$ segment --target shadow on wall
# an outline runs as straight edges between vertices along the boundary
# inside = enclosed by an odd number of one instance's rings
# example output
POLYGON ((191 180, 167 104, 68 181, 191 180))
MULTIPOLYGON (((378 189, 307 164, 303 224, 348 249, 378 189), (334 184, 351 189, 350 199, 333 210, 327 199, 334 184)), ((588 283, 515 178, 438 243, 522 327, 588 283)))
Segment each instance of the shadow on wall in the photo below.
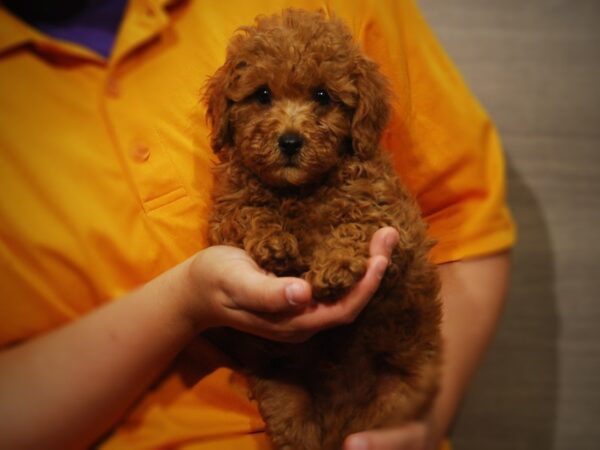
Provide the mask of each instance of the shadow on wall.
POLYGON ((554 259, 550 237, 542 209, 534 194, 509 159, 507 169, 509 189, 509 201, 518 229, 519 242, 513 252, 512 280, 504 314, 496 337, 473 383, 454 427, 453 440, 456 450, 549 450, 553 448, 556 429, 558 392, 558 355, 557 344, 560 328, 554 284, 555 278, 554 259))

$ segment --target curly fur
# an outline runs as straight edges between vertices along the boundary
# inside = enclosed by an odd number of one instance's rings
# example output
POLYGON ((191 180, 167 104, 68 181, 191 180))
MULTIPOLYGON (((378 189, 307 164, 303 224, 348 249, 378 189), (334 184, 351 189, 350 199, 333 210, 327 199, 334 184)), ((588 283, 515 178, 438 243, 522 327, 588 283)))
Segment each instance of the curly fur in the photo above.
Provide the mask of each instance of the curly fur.
POLYGON ((250 375, 252 391, 276 448, 293 450, 340 449, 345 436, 353 432, 419 419, 429 407, 436 390, 440 351, 438 281, 436 270, 426 257, 431 246, 416 203, 399 181, 378 144, 389 117, 388 88, 376 65, 362 54, 342 21, 317 13, 286 9, 281 15, 257 18, 255 26, 245 27, 231 39, 225 63, 208 82, 204 100, 213 131, 210 143, 221 159, 215 171, 214 212, 209 225, 209 243, 242 247, 265 269, 279 275, 300 276, 310 282, 317 301, 335 301, 365 274, 371 236, 380 227, 393 226, 401 236, 380 288, 354 323, 321 332, 303 344, 279 344, 227 329, 218 339, 225 348, 227 341, 236 341, 228 348, 250 375), (291 155, 283 153, 278 140, 287 132, 302 137, 302 147, 291 155))

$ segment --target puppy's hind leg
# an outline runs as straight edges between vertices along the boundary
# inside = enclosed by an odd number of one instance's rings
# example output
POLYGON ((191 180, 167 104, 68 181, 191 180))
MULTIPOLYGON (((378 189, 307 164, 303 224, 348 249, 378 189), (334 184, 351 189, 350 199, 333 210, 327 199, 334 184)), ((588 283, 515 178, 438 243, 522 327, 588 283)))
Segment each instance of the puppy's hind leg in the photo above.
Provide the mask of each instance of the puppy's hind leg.
POLYGON ((252 378, 252 392, 258 403, 260 412, 266 424, 268 434, 277 450, 321 450, 321 437, 322 433, 321 426, 314 419, 312 412, 311 396, 305 388, 299 385, 274 379, 252 378))

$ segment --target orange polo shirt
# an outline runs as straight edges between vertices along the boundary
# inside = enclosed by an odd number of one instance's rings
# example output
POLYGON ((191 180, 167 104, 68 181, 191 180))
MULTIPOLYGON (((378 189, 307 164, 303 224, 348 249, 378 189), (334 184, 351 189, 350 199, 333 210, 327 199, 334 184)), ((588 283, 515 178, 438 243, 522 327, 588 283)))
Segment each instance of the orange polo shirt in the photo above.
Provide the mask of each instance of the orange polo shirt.
MULTIPOLYGON (((496 131, 429 30, 412 1, 323 0, 193 1, 173 3, 157 0, 133 0, 129 4, 109 60, 84 47, 48 37, 0 9, 0 223, 0 348, 48 331, 122 295, 205 247, 212 158, 202 109, 198 105, 202 84, 224 61, 226 43, 238 26, 252 23, 256 14, 276 12, 287 6, 326 10, 344 19, 365 51, 381 65, 396 93, 393 118, 383 140, 393 156, 398 173, 417 198, 437 244, 430 257, 439 263, 495 252, 513 245, 514 229, 505 203, 503 159, 496 131)), ((263 424, 254 405, 248 401, 244 379, 222 365, 219 354, 209 348, 189 348, 100 447, 104 449, 150 449, 172 447, 191 449, 269 449, 263 424)))

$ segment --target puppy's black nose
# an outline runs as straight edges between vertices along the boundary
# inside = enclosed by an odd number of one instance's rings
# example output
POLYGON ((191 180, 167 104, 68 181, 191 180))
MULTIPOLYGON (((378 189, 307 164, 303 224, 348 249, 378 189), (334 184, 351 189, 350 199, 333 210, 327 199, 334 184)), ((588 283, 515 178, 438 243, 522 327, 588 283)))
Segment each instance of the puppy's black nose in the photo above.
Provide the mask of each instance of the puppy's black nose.
POLYGON ((303 140, 302 136, 297 133, 292 132, 288 132, 280 135, 278 142, 280 150, 287 156, 292 156, 296 154, 301 148, 303 144, 303 140))

